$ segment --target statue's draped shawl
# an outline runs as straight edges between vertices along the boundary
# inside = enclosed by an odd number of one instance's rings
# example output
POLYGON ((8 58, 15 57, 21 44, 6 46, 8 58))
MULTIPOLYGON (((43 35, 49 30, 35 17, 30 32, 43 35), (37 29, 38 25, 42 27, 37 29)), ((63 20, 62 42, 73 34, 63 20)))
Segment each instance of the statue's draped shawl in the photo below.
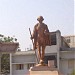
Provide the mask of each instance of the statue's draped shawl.
MULTIPOLYGON (((44 39, 45 43, 44 41, 45 45, 46 46, 50 46, 51 44, 50 38, 51 40, 50 35, 50 33, 46 24, 43 23, 43 27, 44 25, 48 33, 47 35, 44 35, 44 39)), ((32 35, 34 39, 34 49, 37 49, 37 43, 38 41, 37 40, 38 32, 36 28, 37 28, 38 24, 38 22, 34 27, 33 34, 32 35)))

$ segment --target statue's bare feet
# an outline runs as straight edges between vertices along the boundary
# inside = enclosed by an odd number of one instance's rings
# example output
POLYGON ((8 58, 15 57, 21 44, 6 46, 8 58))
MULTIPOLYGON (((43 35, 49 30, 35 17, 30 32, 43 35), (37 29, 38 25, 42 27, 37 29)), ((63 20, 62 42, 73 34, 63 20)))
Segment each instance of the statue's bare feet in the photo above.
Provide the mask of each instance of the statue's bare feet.
POLYGON ((41 58, 40 63, 42 66, 44 62, 41 58))

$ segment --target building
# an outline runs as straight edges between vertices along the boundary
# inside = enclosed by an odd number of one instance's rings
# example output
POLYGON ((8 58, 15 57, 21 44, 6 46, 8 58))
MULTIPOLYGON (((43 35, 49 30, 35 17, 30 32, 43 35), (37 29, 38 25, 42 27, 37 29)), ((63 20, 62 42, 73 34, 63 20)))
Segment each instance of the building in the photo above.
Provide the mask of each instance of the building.
POLYGON ((3 75, 1 71, 1 60, 2 54, 9 54, 10 56, 10 75, 11 75, 12 71, 11 68, 12 64, 11 66, 11 57, 12 53, 15 53, 19 45, 19 43, 15 42, 17 43, 11 42, 0 42, 0 75, 3 75))
MULTIPOLYGON (((70 75, 73 70, 74 70, 75 66, 75 50, 74 45, 75 47, 74 43, 75 45, 75 37, 71 36, 65 37, 65 38, 61 36, 61 35, 60 31, 57 31, 49 33, 51 34, 51 41, 52 39, 51 44, 52 44, 51 46, 47 46, 45 52, 45 56, 44 60, 47 65, 48 63, 48 66, 51 66, 51 64, 53 68, 53 66, 55 67, 61 72, 65 75, 70 75), (70 37, 70 41, 69 39, 68 37, 70 37), (50 63, 52 62, 53 64, 50 63)), ((34 66, 37 62, 36 58, 35 51, 31 50, 27 51, 16 51, 16 50, 15 46, 17 47, 16 44, 14 47, 8 45, 12 45, 9 43, 4 43, 2 44, 1 42, 0 47, 0 62, 1 62, 1 58, 1 54, 5 53, 9 53, 10 55, 10 75, 27 75, 28 71, 29 73, 29 68, 34 66), (13 51, 15 52, 12 52, 13 51)), ((2 63, 0 63, 0 69, 1 70, 1 64, 2 63)), ((1 75, 1 72, 0 70, 0 73, 0 75, 1 75)))
POLYGON ((74 35, 72 36, 64 36, 67 42, 70 46, 71 47, 75 47, 75 36, 74 35))
MULTIPOLYGON (((64 74, 62 75, 70 75, 73 70, 74 70, 75 64, 75 48, 70 48, 68 43, 67 42, 63 36, 62 38, 60 31, 58 30, 59 31, 52 32, 51 35, 51 41, 52 39, 51 43, 52 45, 51 46, 47 46, 45 52, 45 56, 44 60, 46 64, 49 64, 51 60, 52 61, 54 62, 54 66, 62 73, 64 74)), ((10 56, 11 60, 10 59, 11 68, 12 72, 11 75, 27 75, 28 72, 30 67, 33 67, 36 63, 37 60, 36 59, 35 51, 31 50, 27 51, 18 51, 15 53, 14 53, 10 56)))

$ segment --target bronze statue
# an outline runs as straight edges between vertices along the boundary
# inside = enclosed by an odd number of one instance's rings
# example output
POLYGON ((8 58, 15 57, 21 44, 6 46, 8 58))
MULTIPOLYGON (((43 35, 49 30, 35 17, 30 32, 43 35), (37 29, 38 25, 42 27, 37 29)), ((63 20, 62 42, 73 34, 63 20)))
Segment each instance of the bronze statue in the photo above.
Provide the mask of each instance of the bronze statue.
POLYGON ((40 16, 36 19, 40 22, 38 23, 34 26, 34 28, 33 33, 31 37, 31 39, 34 39, 34 45, 33 43, 34 47, 33 45, 35 51, 36 48, 38 51, 38 55, 40 60, 40 64, 42 64, 44 59, 45 51, 45 49, 47 45, 51 45, 50 42, 50 37, 49 33, 50 35, 49 30, 46 24, 44 23, 43 22, 44 18, 41 16, 40 16))

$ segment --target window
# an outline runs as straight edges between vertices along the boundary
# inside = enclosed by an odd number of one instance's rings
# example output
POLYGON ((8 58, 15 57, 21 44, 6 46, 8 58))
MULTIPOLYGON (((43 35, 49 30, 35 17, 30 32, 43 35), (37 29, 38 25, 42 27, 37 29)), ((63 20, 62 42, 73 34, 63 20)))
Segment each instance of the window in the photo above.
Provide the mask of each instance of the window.
POLYGON ((16 64, 16 70, 23 70, 24 68, 24 64, 16 64))
POLYGON ((68 68, 74 68, 74 60, 68 60, 68 68))
POLYGON ((54 35, 51 35, 51 45, 56 45, 56 34, 52 34, 54 35))
POLYGON ((67 43, 70 43, 70 38, 68 38, 67 41, 67 43))
POLYGON ((31 69, 29 68, 34 66, 34 64, 32 63, 28 64, 27 65, 27 69, 31 69))

